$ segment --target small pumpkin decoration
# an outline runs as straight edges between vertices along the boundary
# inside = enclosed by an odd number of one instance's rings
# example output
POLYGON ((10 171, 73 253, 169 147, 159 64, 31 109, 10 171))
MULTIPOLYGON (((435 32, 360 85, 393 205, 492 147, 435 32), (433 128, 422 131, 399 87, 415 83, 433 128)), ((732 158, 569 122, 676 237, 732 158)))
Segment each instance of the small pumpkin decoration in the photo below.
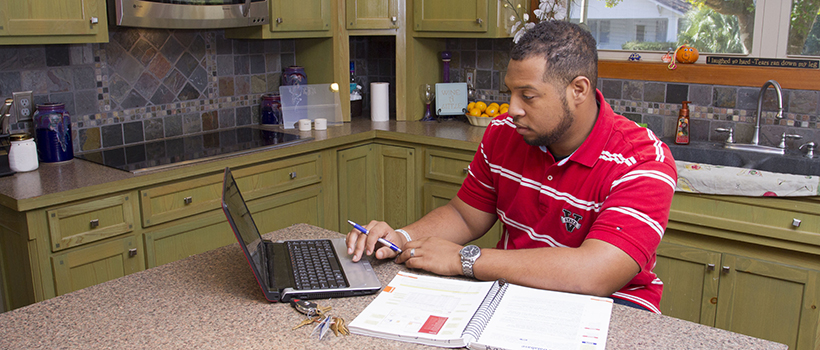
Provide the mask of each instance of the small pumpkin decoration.
POLYGON ((698 50, 694 47, 684 44, 679 47, 676 51, 675 56, 677 62, 684 63, 695 63, 699 56, 698 50))

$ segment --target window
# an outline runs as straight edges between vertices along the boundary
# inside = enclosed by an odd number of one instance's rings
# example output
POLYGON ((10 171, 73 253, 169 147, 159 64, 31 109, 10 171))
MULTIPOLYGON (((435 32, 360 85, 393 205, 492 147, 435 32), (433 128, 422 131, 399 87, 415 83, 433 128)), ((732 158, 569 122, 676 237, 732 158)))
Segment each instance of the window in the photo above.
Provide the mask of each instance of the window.
POLYGON ((594 22, 598 23, 593 34, 598 41, 602 59, 625 59, 632 52, 658 51, 658 56, 684 43, 696 46, 701 53, 733 55, 746 55, 754 57, 781 58, 799 56, 820 56, 820 1, 806 0, 575 0, 570 2, 570 20, 587 25, 591 29, 594 22), (600 41, 602 25, 604 21, 608 22, 606 42, 600 41), (583 12, 585 18, 579 18, 583 12))

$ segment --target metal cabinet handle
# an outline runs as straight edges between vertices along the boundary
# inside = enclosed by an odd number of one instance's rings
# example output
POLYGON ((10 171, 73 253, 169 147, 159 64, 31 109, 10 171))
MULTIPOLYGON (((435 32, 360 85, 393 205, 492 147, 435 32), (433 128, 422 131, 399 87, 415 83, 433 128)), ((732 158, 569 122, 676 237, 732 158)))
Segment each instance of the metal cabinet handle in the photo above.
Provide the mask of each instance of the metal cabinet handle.
POLYGON ((290 174, 289 172, 290 179, 295 179, 297 176, 296 172, 291 172, 290 174))
POLYGON ((397 18, 396 16, 392 16, 391 19, 392 22, 395 23, 397 22, 397 18))
POLYGON ((99 22, 99 21, 98 17, 91 17, 90 19, 90 23, 93 24, 98 24, 99 22))
POLYGON ((128 252, 129 257, 135 257, 137 254, 137 249, 135 248, 130 248, 128 252))
POLYGON ((469 168, 463 168, 463 173, 466 174, 469 172, 469 168))
POLYGON ((192 197, 191 196, 183 198, 183 203, 187 205, 192 203, 192 197))
POLYGON ((716 266, 715 264, 707 264, 707 270, 710 271, 714 271, 716 266))
POLYGON ((477 18, 476 21, 477 24, 481 25, 483 22, 484 21, 480 18, 477 18))
POLYGON ((796 227, 800 227, 802 220, 795 218, 793 218, 792 226, 796 227))
POLYGON ((729 273, 730 271, 730 267, 728 266, 722 266, 722 271, 725 273, 729 273))
POLYGON ((99 226, 99 219, 94 219, 90 220, 90 228, 93 229, 99 226))
POLYGON ((278 24, 282 24, 283 23, 283 19, 280 17, 276 19, 276 23, 278 24))

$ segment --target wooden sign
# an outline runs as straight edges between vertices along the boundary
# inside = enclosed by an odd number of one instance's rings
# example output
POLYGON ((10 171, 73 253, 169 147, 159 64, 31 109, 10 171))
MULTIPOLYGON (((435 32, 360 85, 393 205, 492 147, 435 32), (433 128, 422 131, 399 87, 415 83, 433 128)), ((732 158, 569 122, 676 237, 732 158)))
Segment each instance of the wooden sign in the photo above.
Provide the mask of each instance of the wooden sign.
POLYGON ((820 68, 820 60, 776 59, 740 57, 722 56, 708 56, 706 60, 706 64, 721 65, 744 66, 766 67, 789 68, 793 68, 816 69, 820 68))
POLYGON ((461 82, 463 83, 439 83, 435 84, 436 100, 436 115, 462 115, 466 113, 466 108, 468 104, 467 93, 467 83, 461 82))

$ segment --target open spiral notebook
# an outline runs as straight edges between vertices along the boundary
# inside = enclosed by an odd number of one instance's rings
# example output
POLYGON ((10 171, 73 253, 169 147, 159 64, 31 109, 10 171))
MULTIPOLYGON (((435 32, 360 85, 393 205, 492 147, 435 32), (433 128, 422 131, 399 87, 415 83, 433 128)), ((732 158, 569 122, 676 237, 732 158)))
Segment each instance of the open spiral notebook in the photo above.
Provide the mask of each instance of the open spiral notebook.
POLYGON ((356 318, 349 326, 351 333, 407 342, 450 348, 466 347, 473 349, 569 349, 593 350, 605 348, 613 301, 607 298, 537 289, 506 283, 502 280, 493 282, 467 281, 400 272, 356 318))

